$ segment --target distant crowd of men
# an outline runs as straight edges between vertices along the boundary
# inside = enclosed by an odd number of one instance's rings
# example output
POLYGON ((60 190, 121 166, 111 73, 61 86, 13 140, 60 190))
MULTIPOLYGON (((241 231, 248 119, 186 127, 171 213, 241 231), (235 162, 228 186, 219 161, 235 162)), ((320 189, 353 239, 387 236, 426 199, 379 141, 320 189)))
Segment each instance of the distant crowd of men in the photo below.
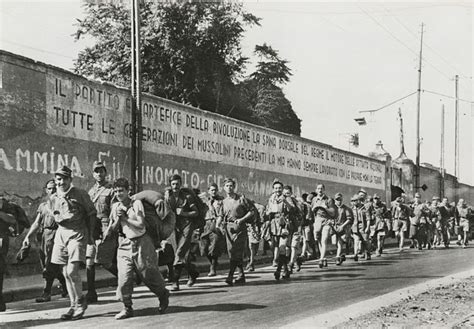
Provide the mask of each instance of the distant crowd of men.
POLYGON ((386 236, 398 237, 400 252, 404 247, 406 238, 410 239, 412 249, 449 247, 452 237, 457 236, 457 244, 463 247, 467 246, 474 213, 462 198, 457 204, 450 204, 448 198, 437 198, 423 202, 418 192, 409 204, 402 195, 387 206, 377 194, 370 196, 362 189, 346 202, 342 193, 336 193, 333 197, 326 195, 324 184, 318 184, 313 192, 295 196, 291 187, 277 180, 273 181, 273 190, 266 205, 258 204, 235 191, 237 182, 230 178, 225 179, 222 187, 212 184, 205 193, 183 187, 180 175, 171 176, 165 192, 143 191, 131 196, 129 182, 124 178, 118 178, 112 184, 107 181, 107 170, 103 162, 94 162, 92 170, 95 184, 88 192, 73 186, 71 169, 65 166, 56 171, 54 177, 45 184, 45 200, 38 208, 31 228, 23 209, 0 197, 0 312, 7 310, 2 293, 9 237, 21 234, 21 227, 29 228, 17 257, 21 261, 27 254, 34 236, 39 246, 39 252, 45 283, 43 294, 35 300, 39 303, 50 301, 53 283, 56 278, 62 287, 62 296, 70 298, 70 308, 60 316, 62 320, 81 320, 89 304, 97 302, 95 283, 95 272, 97 263, 117 277, 117 297, 123 304, 123 309, 114 317, 118 320, 133 317, 132 296, 134 283, 144 283, 158 298, 158 312, 163 313, 168 308, 170 292, 180 290, 180 279, 185 269, 188 278, 187 286, 194 286, 199 275, 193 260, 198 252, 209 260, 209 277, 216 276, 219 257, 227 251, 229 258, 229 270, 225 282, 229 286, 246 284, 245 272, 255 271, 254 260, 262 242, 264 251, 272 251, 275 280, 289 279, 291 274, 299 271, 306 260, 317 259, 320 269, 328 266, 327 250, 330 243, 336 244, 335 266, 343 264, 348 254, 353 254, 354 261, 371 259, 373 252, 377 257, 382 255, 386 236), (80 272, 81 264, 86 264, 87 280, 87 294, 83 295, 80 272), (169 290, 160 269, 160 265, 166 265, 169 290), (224 197, 218 193, 221 187, 224 191, 224 197), (244 269, 244 260, 248 258, 247 265, 244 269))

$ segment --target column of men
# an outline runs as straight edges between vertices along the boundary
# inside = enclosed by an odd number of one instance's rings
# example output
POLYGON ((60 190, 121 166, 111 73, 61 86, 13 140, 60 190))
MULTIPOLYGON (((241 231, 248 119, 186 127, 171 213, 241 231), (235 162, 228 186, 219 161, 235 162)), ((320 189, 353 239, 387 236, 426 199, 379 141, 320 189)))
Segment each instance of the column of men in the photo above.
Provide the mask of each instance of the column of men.
MULTIPOLYGON (((39 232, 40 252, 45 284, 43 294, 35 301, 46 302, 51 301, 51 290, 54 279, 58 279, 62 287, 62 296, 69 296, 71 306, 61 317, 62 321, 82 319, 88 304, 97 302, 95 283, 95 268, 98 263, 118 278, 117 298, 123 303, 123 308, 116 316, 116 320, 133 317, 132 298, 134 280, 144 283, 158 298, 158 313, 165 312, 169 304, 169 292, 159 268, 157 249, 166 241, 148 231, 146 211, 147 202, 158 210, 161 198, 175 217, 173 224, 174 258, 168 265, 168 281, 172 284, 170 290, 178 292, 183 269, 187 272, 189 288, 196 283, 199 273, 192 261, 195 252, 193 234, 199 229, 201 254, 209 260, 209 277, 216 276, 219 257, 227 251, 229 258, 229 271, 224 283, 230 286, 246 283, 245 270, 254 271, 254 260, 260 242, 270 245, 273 254, 274 280, 288 279, 295 270, 299 272, 304 261, 317 258, 320 269, 328 266, 327 249, 331 242, 336 245, 335 264, 340 266, 353 249, 354 262, 362 258, 370 261, 373 251, 377 257, 382 255, 386 236, 393 234, 399 239, 399 247, 402 252, 407 234, 413 248, 434 248, 443 245, 448 248, 451 235, 458 235, 457 244, 464 246, 468 244, 469 221, 474 215, 462 198, 457 206, 450 204, 447 198, 434 197, 431 203, 422 201, 418 192, 410 205, 401 197, 396 198, 388 208, 377 194, 370 196, 362 189, 350 198, 350 205, 345 202, 343 194, 339 192, 332 197, 327 195, 323 184, 318 184, 313 192, 295 196, 291 187, 277 180, 273 182, 273 190, 266 205, 260 205, 237 193, 235 180, 228 178, 223 183, 224 196, 219 196, 219 186, 214 183, 208 187, 205 214, 202 214, 202 200, 194 190, 183 188, 180 175, 173 175, 164 194, 152 191, 130 197, 128 181, 124 178, 117 179, 111 184, 106 180, 107 172, 104 163, 94 161, 93 168, 94 186, 87 192, 73 186, 71 169, 63 167, 56 171, 54 179, 45 184, 46 201, 38 207, 37 215, 23 242, 23 247, 28 247, 33 234, 39 232), (81 262, 86 264, 87 280, 87 294, 83 296, 80 269, 81 262), (248 267, 244 270, 244 258, 249 255, 248 267), (198 223, 201 216, 205 224, 198 223)), ((13 208, 5 206, 6 200, 0 199, 0 241, 4 241, 0 255, 0 269, 4 269, 8 238, 6 232, 15 221, 13 208)), ((0 293, 0 312, 6 308, 0 293)))

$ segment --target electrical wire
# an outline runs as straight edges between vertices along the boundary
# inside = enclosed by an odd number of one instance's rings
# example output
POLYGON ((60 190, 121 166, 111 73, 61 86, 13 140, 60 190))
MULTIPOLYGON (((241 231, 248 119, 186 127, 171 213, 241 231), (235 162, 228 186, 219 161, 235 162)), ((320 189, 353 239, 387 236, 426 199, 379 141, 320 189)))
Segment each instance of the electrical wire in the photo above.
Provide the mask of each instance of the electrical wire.
POLYGON ((3 42, 12 44, 18 46, 41 52, 46 53, 52 54, 58 56, 59 56, 70 59, 76 59, 73 57, 69 56, 51 51, 46 50, 30 46, 15 42, 3 39, 0 39, 3 42))
MULTIPOLYGON (((441 96, 452 99, 456 99, 456 97, 447 95, 441 93, 428 90, 422 89, 422 92, 425 92, 441 96)), ((474 101, 472 101, 464 99, 458 97, 457 100, 468 103, 473 104, 474 104, 474 101)))
POLYGON ((360 113, 371 113, 376 112, 392 105, 413 95, 417 93, 417 91, 414 92, 409 94, 403 97, 389 103, 379 108, 372 110, 364 110, 358 112, 360 113))

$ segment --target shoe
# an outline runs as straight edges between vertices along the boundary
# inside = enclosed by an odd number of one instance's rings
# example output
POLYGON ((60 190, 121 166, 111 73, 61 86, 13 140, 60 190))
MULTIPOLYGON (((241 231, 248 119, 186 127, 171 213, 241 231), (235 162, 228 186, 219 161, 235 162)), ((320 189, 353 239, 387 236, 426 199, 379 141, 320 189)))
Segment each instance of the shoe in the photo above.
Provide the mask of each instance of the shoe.
POLYGON ((216 272, 211 270, 207 275, 209 277, 213 277, 217 276, 216 272))
POLYGON ((130 307, 125 307, 124 309, 114 316, 116 320, 120 320, 128 318, 133 317, 133 309, 130 307))
POLYGON ((423 249, 421 245, 419 245, 418 248, 418 250, 422 250, 423 249))
POLYGON ((71 320, 78 320, 82 318, 87 308, 87 299, 83 297, 82 297, 71 318, 71 320))
POLYGON ((294 264, 292 263, 290 264, 288 264, 288 268, 290 268, 288 270, 290 274, 293 274, 294 266, 294 264))
POLYGON ((272 264, 272 267, 277 267, 278 266, 278 262, 274 260, 272 264))
POLYGON ((346 261, 346 255, 344 254, 341 255, 341 260, 342 262, 346 261))
POLYGON ((457 241, 456 244, 459 246, 461 246, 461 241, 457 241))
POLYGON ((377 252, 376 255, 376 257, 381 257, 381 253, 379 252, 377 252))
POLYGON ((255 270, 255 268, 253 264, 248 264, 246 268, 245 267, 245 271, 250 272, 254 272, 255 270))
POLYGON ((327 259, 325 258, 324 257, 323 262, 324 267, 327 267, 328 265, 327 259))
POLYGON ((286 280, 290 279, 290 274, 291 273, 287 272, 283 274, 282 278, 286 280))
POLYGON ((323 268, 324 266, 324 261, 321 259, 318 264, 319 266, 319 268, 323 268))
POLYGON ((462 248, 465 249, 466 248, 466 244, 462 244, 462 248))
POLYGON ((188 279, 187 285, 188 287, 192 287, 195 283, 197 278, 199 275, 199 274, 200 273, 196 272, 191 275, 190 276, 189 281, 188 279))
POLYGON ((429 250, 430 250, 432 246, 430 245, 432 244, 428 243, 427 248, 429 250))
POLYGON ((170 289, 172 291, 179 291, 180 289, 179 282, 174 282, 170 289))
POLYGON ((342 264, 342 260, 341 257, 337 256, 336 258, 335 256, 335 264, 337 265, 341 265, 342 264))
POLYGON ((280 272, 274 272, 274 277, 276 281, 279 281, 280 279, 280 272))
POLYGON ((302 260, 298 260, 297 258, 296 266, 296 270, 298 273, 301 269, 302 265, 302 260))
POLYGON ((366 258, 366 260, 371 260, 371 254, 369 253, 367 253, 366 258))
POLYGON ((36 302, 39 303, 47 302, 51 301, 51 295, 49 294, 43 294, 43 295, 35 299, 36 302))
POLYGON ((98 301, 98 297, 96 292, 94 291, 92 292, 88 292, 85 297, 88 304, 96 303, 98 301))
POLYGON ((239 284, 245 284, 246 282, 246 280, 244 276, 240 276, 242 277, 237 277, 239 278, 235 279, 234 284, 238 285, 239 284))
POLYGON ((72 307, 70 307, 67 312, 61 315, 60 319, 63 320, 71 320, 74 313, 74 308, 72 307))
POLYGON ((358 258, 359 260, 357 253, 354 257, 354 261, 357 262, 358 262, 358 258))
POLYGON ((230 286, 233 286, 233 278, 228 278, 230 277, 226 278, 225 283, 230 286))
POLYGON ((158 310, 160 314, 161 314, 165 313, 169 305, 169 299, 170 293, 167 289, 159 298, 159 302, 160 302, 158 310))

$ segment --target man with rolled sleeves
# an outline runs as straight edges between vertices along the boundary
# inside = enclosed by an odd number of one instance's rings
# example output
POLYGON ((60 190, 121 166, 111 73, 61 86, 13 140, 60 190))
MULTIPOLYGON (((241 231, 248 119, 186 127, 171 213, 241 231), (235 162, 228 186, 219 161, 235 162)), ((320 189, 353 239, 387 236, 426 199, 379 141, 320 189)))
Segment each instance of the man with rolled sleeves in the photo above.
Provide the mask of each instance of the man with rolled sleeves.
POLYGON ((172 210, 176 215, 176 223, 175 234, 177 247, 175 253, 174 270, 175 274, 174 283, 171 289, 173 291, 180 291, 179 280, 183 269, 187 270, 189 278, 187 285, 190 286, 194 285, 199 274, 194 264, 192 264, 190 254, 192 235, 196 227, 195 219, 198 217, 199 213, 197 206, 197 201, 188 189, 182 188, 182 180, 180 175, 174 175, 169 179, 170 189, 166 191, 165 196, 169 202, 172 210))
POLYGON ((87 245, 94 243, 92 228, 95 224, 97 220, 95 207, 86 191, 72 186, 72 172, 69 167, 63 166, 55 172, 55 180, 57 188, 57 192, 51 197, 53 214, 58 225, 51 258, 51 262, 61 266, 66 282, 68 292, 70 299, 70 307, 68 311, 61 316, 61 320, 77 320, 82 318, 87 307, 87 302, 85 298, 82 294, 82 282, 80 274, 80 264, 86 262, 86 251, 87 245))
POLYGON ((462 245, 465 249, 468 242, 469 229, 470 230, 469 224, 469 220, 472 215, 472 211, 467 205, 466 201, 463 198, 458 201, 457 209, 459 216, 459 222, 457 223, 458 229, 458 245, 462 245))
POLYGON ((353 214, 351 209, 343 203, 343 194, 339 192, 334 196, 337 213, 335 221, 333 233, 335 236, 337 248, 336 255, 335 259, 336 265, 340 265, 344 262, 346 258, 342 251, 343 243, 346 243, 350 236, 350 232, 353 219, 353 214))
POLYGON ((354 240, 354 261, 358 261, 358 256, 360 249, 365 250, 365 257, 367 260, 371 260, 371 243, 369 235, 370 231, 370 220, 362 199, 360 198, 360 194, 355 194, 351 199, 352 210, 353 214, 352 232, 352 236, 354 240))
POLYGON ((316 195, 312 200, 311 204, 311 208, 314 218, 314 236, 319 245, 320 255, 319 266, 320 268, 327 267, 326 251, 329 239, 335 222, 336 210, 333 199, 328 197, 325 193, 325 188, 324 184, 318 184, 315 189, 316 195))
POLYGON ((134 272, 138 274, 145 284, 159 299, 159 313, 164 313, 168 307, 170 292, 166 289, 164 280, 159 270, 158 259, 154 244, 151 237, 147 232, 145 221, 145 213, 142 201, 138 200, 132 200, 129 195, 129 182, 124 178, 119 178, 114 181, 113 188, 117 202, 112 205, 110 217, 110 224, 104 235, 107 236, 114 231, 120 235, 117 255, 118 277, 117 297, 122 302, 124 307, 121 312, 115 315, 115 319, 120 320, 128 318, 133 316, 132 300, 134 272))
POLYGON ((395 236, 399 238, 399 251, 403 250, 405 235, 408 229, 410 210, 403 202, 404 201, 402 197, 397 197, 393 203, 391 211, 391 215, 393 220, 393 226, 392 228, 395 233, 395 236))
POLYGON ((99 238, 106 229, 109 223, 110 209, 113 196, 113 190, 111 185, 106 179, 107 171, 104 163, 96 161, 93 162, 93 177, 96 182, 88 193, 95 207, 97 214, 97 220, 93 229, 94 238, 97 244, 87 246, 86 259, 87 289, 86 299, 88 303, 92 303, 97 302, 97 295, 95 287, 95 263, 102 263, 103 267, 116 276, 117 276, 116 253, 116 244, 109 240, 104 240, 103 244, 99 238), (100 247, 105 257, 97 258, 97 249, 100 242, 100 247))

